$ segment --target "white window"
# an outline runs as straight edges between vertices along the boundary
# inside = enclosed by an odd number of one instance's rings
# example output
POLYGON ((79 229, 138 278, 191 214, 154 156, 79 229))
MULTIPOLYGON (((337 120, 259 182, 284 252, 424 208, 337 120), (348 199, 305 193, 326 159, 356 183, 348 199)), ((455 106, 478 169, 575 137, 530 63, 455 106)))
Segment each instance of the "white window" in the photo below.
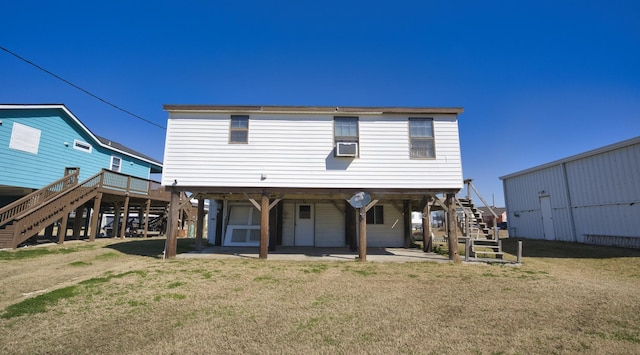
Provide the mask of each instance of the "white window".
POLYGON ((12 132, 9 145, 9 148, 26 152, 34 154, 38 154, 40 138, 41 134, 41 130, 17 123, 13 123, 12 132))
POLYGON ((231 118, 230 128, 229 143, 248 143, 248 130, 249 116, 245 115, 232 115, 231 118))
POLYGON ((410 136, 410 155, 411 159, 435 159, 435 145, 433 127, 433 118, 409 118, 410 136))
POLYGON ((358 117, 334 117, 334 126, 335 142, 358 142, 358 117))
POLYGON ((74 139, 74 143, 73 148, 77 150, 83 151, 89 153, 93 152, 92 151, 92 146, 89 144, 88 143, 77 140, 74 139))
POLYGON ((358 117, 334 117, 334 126, 335 156, 340 157, 357 157, 358 155, 359 132, 358 117))
POLYGON ((116 156, 112 156, 111 159, 111 170, 113 171, 120 172, 121 170, 121 158, 116 156))

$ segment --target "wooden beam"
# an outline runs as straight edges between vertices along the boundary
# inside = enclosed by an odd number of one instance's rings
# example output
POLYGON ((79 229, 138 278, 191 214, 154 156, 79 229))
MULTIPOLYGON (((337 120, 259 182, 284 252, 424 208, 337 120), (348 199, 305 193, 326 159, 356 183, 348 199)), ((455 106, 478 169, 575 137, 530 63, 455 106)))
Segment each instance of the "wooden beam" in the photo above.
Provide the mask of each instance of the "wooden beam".
POLYGON ((65 211, 60 223, 60 225, 58 231, 58 244, 63 244, 66 237, 68 218, 69 212, 65 211))
POLYGON ((456 205, 454 200, 455 194, 446 194, 446 200, 445 204, 447 207, 447 235, 449 255, 449 259, 455 263, 459 263, 460 261, 459 253, 458 248, 458 240, 456 226, 456 205))
POLYGON ((123 214, 122 222, 120 228, 120 236, 124 239, 126 235, 126 230, 128 221, 129 211, 129 206, 130 198, 128 194, 125 197, 124 207, 123 214))
MULTIPOLYGON (((359 241, 359 261, 366 261, 366 244, 367 246, 366 239, 366 209, 362 207, 359 211, 360 230, 359 241)), ((374 201, 377 202, 377 200, 374 201)))
POLYGON ((268 253, 269 231, 269 199, 267 194, 263 192, 261 199, 261 216, 260 233, 259 256, 260 259, 266 259, 268 253))
POLYGON ((165 256, 168 258, 172 258, 176 256, 177 252, 177 236, 179 224, 178 220, 179 218, 179 192, 176 190, 172 190, 171 194, 170 203, 170 211, 168 220, 166 245, 165 246, 165 256))
POLYGON ((278 198, 276 199, 269 204, 268 209, 270 210, 275 206, 283 199, 280 198, 278 198))
POLYGON ((423 252, 431 252, 432 250, 431 228, 430 219, 430 205, 428 201, 424 205, 422 213, 423 213, 422 225, 423 233, 423 252))
POLYGON ((369 211, 369 209, 376 205, 379 201, 379 199, 375 199, 371 201, 366 207, 364 213, 365 211, 365 213, 369 211))
POLYGON ((349 246, 350 252, 355 252, 357 249, 357 217, 358 213, 357 209, 353 208, 348 201, 345 201, 345 241, 349 246))
POLYGON ((112 223, 112 237, 117 238, 119 237, 120 224, 121 220, 120 214, 121 212, 121 207, 119 202, 114 202, 114 219, 112 223))
POLYGON ((80 233, 82 225, 82 218, 84 211, 84 206, 80 206, 75 209, 75 216, 73 225, 72 238, 78 240, 80 236, 80 233))
POLYGON ((151 200, 149 199, 147 199, 145 204, 144 223, 143 227, 144 233, 144 238, 148 238, 148 234, 149 218, 150 212, 151 200))
POLYGON ((95 238, 99 235, 100 231, 100 224, 99 226, 100 221, 99 216, 100 218, 100 207, 102 199, 102 193, 97 193, 95 199, 94 197, 94 202, 92 210, 91 218, 90 231, 91 229, 90 237, 90 241, 95 241, 95 238))
POLYGON ((261 211, 262 207, 261 205, 256 202, 254 198, 249 197, 249 195, 245 193, 245 197, 253 204, 258 211, 261 211))
POLYGON ((403 203, 403 220, 404 242, 404 247, 409 248, 411 244, 412 234, 413 230, 412 225, 412 218, 411 201, 406 199, 403 203))
POLYGON ((201 251, 202 247, 203 231, 204 227, 205 209, 204 211, 205 203, 204 198, 200 197, 198 200, 196 228, 195 247, 197 251, 201 251))

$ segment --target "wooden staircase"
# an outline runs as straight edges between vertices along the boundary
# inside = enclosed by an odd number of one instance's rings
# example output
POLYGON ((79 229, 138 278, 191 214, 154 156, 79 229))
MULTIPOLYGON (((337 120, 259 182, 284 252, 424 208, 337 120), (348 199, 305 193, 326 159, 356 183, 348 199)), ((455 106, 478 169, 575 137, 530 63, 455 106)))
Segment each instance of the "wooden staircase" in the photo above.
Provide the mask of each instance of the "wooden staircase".
POLYGON ((465 215, 469 222, 466 226, 464 225, 458 226, 463 230, 469 229, 470 237, 473 236, 477 239, 481 236, 487 239, 491 238, 491 230, 483 220, 482 216, 482 212, 477 208, 469 198, 460 198, 456 200, 458 204, 463 210, 465 215))
POLYGON ((97 174, 77 186, 77 172, 74 177, 66 176, 62 179, 19 200, 3 208, 0 212, 0 248, 14 248, 21 243, 36 235, 44 228, 63 218, 74 209, 95 198, 101 179, 102 173, 97 174), (63 186, 53 191, 50 186, 60 186, 61 182, 63 186), (75 183, 69 183, 69 179, 75 179, 75 183))
MULTIPOLYGON (((158 203, 165 212, 170 199, 170 194, 159 183, 104 169, 78 185, 79 170, 72 171, 61 179, 14 202, 0 209, 0 248, 15 248, 44 229, 61 220, 64 225, 70 212, 84 206, 89 201, 96 199, 96 203, 100 203, 104 195, 114 196, 128 200, 134 197, 139 200, 147 200, 147 203, 156 202, 155 208, 159 208, 158 203)), ((90 226, 94 230, 98 231, 98 226, 90 226)), ((62 236, 66 235, 66 224, 64 231, 62 236)))
POLYGON ((465 224, 461 226, 461 230, 466 231, 465 235, 470 241, 470 246, 467 252, 471 258, 479 258, 480 256, 491 257, 498 259, 503 259, 504 255, 501 242, 495 224, 493 227, 494 234, 491 233, 492 229, 483 221, 482 213, 479 209, 475 207, 471 199, 471 191, 474 191, 480 199, 494 216, 494 222, 497 217, 493 211, 472 184, 471 178, 464 181, 467 186, 467 198, 456 198, 459 207, 461 207, 465 216, 465 224))

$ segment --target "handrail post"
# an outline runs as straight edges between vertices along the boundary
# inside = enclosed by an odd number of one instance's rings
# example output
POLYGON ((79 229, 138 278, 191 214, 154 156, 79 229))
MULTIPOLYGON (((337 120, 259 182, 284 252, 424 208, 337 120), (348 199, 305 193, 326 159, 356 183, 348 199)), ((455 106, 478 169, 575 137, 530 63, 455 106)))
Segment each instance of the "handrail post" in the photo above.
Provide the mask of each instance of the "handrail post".
POLYGON ((131 182, 132 178, 131 175, 128 175, 127 179, 127 183, 126 192, 129 193, 131 192, 131 182))

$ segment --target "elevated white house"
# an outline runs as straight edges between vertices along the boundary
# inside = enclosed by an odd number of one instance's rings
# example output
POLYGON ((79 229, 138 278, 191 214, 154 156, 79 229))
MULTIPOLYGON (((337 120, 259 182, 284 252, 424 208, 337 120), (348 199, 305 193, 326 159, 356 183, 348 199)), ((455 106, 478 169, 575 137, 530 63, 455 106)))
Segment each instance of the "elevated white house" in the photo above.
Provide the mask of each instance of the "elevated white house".
POLYGON ((366 228, 366 247, 399 247, 408 245, 411 232, 411 210, 421 211, 436 194, 456 194, 463 186, 458 124, 458 115, 464 111, 460 108, 395 107, 226 106, 164 105, 169 114, 165 147, 162 185, 175 192, 188 191, 201 200, 210 199, 209 242, 225 246, 260 246, 261 250, 281 246, 355 247, 358 229, 366 228), (356 211, 347 201, 357 192, 364 192, 367 198, 366 224, 359 224, 356 211))

